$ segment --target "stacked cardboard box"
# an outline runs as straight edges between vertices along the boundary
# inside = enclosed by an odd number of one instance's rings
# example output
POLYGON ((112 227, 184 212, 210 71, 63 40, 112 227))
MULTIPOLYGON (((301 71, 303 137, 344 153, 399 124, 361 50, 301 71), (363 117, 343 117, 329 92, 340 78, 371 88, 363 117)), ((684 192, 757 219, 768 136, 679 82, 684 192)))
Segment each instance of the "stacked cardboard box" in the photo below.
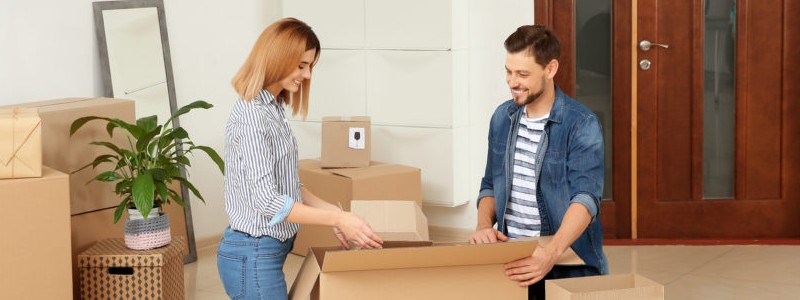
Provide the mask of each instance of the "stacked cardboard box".
MULTIPOLYGON (((103 147, 90 145, 90 141, 109 141, 118 145, 128 145, 127 134, 121 130, 115 130, 113 138, 109 138, 104 122, 95 121, 88 123, 72 136, 70 136, 70 126, 74 120, 87 116, 99 116, 119 119, 129 123, 136 122, 134 101, 108 98, 68 98, 23 104, 20 107, 37 108, 41 119, 42 157, 43 164, 65 173, 69 174, 69 198, 64 200, 68 204, 71 217, 73 293, 75 299, 79 299, 78 270, 77 255, 91 246, 97 241, 108 238, 123 237, 124 221, 113 225, 113 214, 120 199, 113 191, 113 185, 92 180, 96 175, 108 170, 108 166, 95 169, 90 167, 75 173, 71 173, 89 163, 96 157, 109 151, 103 147)), ((169 205, 164 209, 170 216, 171 231, 174 236, 188 236, 183 208, 176 205, 169 205)), ((177 183, 170 188, 180 190, 177 183)))
POLYGON ((365 167, 370 165, 371 155, 371 137, 370 118, 366 116, 359 116, 355 117, 322 117, 322 134, 321 166, 327 168, 354 167, 365 167))
POLYGON ((32 108, 26 108, 15 107, 11 108, 0 108, 0 179, 13 178, 19 178, 42 177, 42 151, 41 120, 36 109, 32 108))
POLYGON ((186 240, 182 237, 177 237, 168 245, 163 247, 145 251, 127 249, 122 238, 107 239, 100 241, 79 255, 81 299, 151 299, 180 300, 184 299, 183 257, 186 253, 186 240))
POLYGON ((0 249, 0 299, 64 299, 72 290, 71 262, 70 256, 69 205, 69 178, 67 174, 44 166, 42 170, 42 177, 36 178, 6 179, 0 180, 0 211, 4 212, 0 222, 0 235, 3 245, 0 249))
MULTIPOLYGON (((300 178, 306 188, 319 197, 333 204, 341 204, 345 211, 351 211, 351 203, 352 199, 365 200, 396 200, 409 201, 421 205, 422 198, 420 169, 406 166, 376 162, 372 161, 368 167, 358 168, 323 169, 319 160, 301 160, 299 164, 300 178)), ((323 226, 303 225, 297 235, 292 253, 299 255, 305 255, 311 246, 336 246, 341 244, 334 236, 331 228, 323 226)), ((408 210, 407 218, 414 220, 416 218, 412 210, 408 210)))

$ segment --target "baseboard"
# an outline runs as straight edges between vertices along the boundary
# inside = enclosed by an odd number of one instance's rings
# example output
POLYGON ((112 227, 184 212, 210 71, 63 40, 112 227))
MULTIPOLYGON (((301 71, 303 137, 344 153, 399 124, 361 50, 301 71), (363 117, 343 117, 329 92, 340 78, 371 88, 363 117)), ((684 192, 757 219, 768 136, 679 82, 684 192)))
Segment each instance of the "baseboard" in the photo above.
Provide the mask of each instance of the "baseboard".
POLYGON ((222 234, 217 234, 219 235, 212 235, 212 236, 200 239, 196 239, 195 244, 198 252, 199 252, 204 249, 211 247, 216 248, 219 243, 220 239, 221 241, 222 234))
POLYGON ((609 246, 640 246, 663 245, 681 245, 700 246, 723 245, 800 245, 800 239, 605 239, 602 245, 609 246))

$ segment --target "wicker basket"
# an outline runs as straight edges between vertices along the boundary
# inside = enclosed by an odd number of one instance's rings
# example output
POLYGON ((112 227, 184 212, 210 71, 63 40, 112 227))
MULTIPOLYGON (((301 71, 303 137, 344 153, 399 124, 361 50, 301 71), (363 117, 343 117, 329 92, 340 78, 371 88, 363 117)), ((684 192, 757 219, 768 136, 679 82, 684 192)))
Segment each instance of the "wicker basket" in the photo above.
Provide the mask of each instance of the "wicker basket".
POLYGON ((124 241, 126 246, 131 249, 138 250, 148 250, 168 245, 171 241, 171 235, 168 215, 165 213, 160 213, 158 216, 150 217, 146 220, 134 220, 130 219, 126 220, 124 241))

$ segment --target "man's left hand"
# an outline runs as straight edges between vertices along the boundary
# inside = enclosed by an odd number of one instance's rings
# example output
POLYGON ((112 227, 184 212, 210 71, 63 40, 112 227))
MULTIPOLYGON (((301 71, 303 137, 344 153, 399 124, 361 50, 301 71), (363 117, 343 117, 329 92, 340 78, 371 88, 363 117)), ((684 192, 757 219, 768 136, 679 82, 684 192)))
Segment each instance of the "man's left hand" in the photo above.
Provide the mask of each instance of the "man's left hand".
POLYGON ((509 263, 505 265, 505 274, 512 280, 519 282, 520 286, 525 287, 529 286, 543 279, 547 273, 549 273, 558 259, 558 255, 553 250, 543 247, 537 247, 533 254, 531 256, 509 263))

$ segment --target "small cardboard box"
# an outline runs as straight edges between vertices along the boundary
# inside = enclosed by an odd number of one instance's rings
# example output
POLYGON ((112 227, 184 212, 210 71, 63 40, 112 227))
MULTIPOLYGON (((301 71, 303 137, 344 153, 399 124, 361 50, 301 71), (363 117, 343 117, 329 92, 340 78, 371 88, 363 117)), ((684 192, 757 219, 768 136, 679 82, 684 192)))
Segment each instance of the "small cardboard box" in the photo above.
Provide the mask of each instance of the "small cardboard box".
MULTIPOLYGON (((407 166, 375 162, 371 162, 369 167, 360 168, 322 169, 320 160, 307 160, 299 160, 299 173, 301 181, 312 193, 326 201, 335 204, 340 203, 345 211, 350 211, 351 199, 389 200, 403 200, 412 201, 422 206, 421 174, 419 169, 407 166)), ((305 255, 310 246, 329 247, 341 245, 330 227, 309 225, 303 225, 297 235, 292 253, 299 255, 305 255)))
POLYGON ((13 108, 0 108, 0 179, 13 178, 23 178, 38 177, 42 176, 42 131, 41 120, 36 109, 15 107, 13 108))
POLYGON ((4 212, 0 222, 0 235, 2 242, 0 249, 0 299, 62 299, 69 298, 72 285, 72 278, 70 269, 69 182, 68 175, 43 165, 42 177, 34 178, 6 179, 0 180, 0 211, 4 212))
POLYGON ((552 280, 547 280, 545 283, 547 299, 554 300, 581 300, 585 299, 598 300, 663 300, 665 296, 663 285, 654 281, 637 274, 622 274, 620 275, 594 276, 552 280))
POLYGON ((372 228, 374 232, 384 240, 391 241, 425 241, 429 240, 429 236, 427 219, 421 209, 416 203, 409 201, 385 200, 353 200, 351 203, 351 212, 365 219, 372 228))
POLYGON ((120 129, 114 130, 114 138, 109 138, 106 129, 105 122, 93 121, 83 126, 74 136, 70 137, 70 127, 73 121, 79 118, 92 115, 119 119, 131 123, 135 122, 135 110, 134 101, 128 100, 105 98, 67 98, 54 100, 22 104, 21 107, 38 109, 41 122, 42 151, 41 156, 43 164, 70 175, 70 191, 71 215, 112 207, 116 207, 119 203, 119 198, 113 191, 113 185, 101 182, 91 181, 95 176, 111 168, 107 166, 101 166, 96 169, 89 167, 73 174, 72 172, 93 161, 99 155, 112 153, 107 149, 100 146, 90 145, 91 141, 109 141, 117 145, 128 145, 127 135, 120 129))
POLYGON ((365 167, 370 165, 371 153, 371 133, 370 118, 367 116, 356 116, 352 117, 323 117, 321 133, 322 138, 321 147, 321 165, 325 168, 356 167, 365 167))
MULTIPOLYGON (((464 244, 426 245, 421 242, 405 242, 395 247, 387 242, 384 249, 360 250, 347 251, 328 248, 312 248, 305 260, 290 291, 290 299, 354 300, 365 299, 527 299, 527 288, 519 287, 517 282, 510 280, 504 273, 504 264, 531 255, 539 243, 535 238, 502 243, 471 245, 464 244)), ((569 249, 558 263, 572 265, 584 263, 569 249)))
POLYGON ((184 300, 183 257, 185 253, 185 238, 175 236, 169 245, 151 250, 132 250, 125 247, 123 239, 119 238, 102 240, 79 255, 81 286, 81 293, 82 299, 147 299, 184 300))

